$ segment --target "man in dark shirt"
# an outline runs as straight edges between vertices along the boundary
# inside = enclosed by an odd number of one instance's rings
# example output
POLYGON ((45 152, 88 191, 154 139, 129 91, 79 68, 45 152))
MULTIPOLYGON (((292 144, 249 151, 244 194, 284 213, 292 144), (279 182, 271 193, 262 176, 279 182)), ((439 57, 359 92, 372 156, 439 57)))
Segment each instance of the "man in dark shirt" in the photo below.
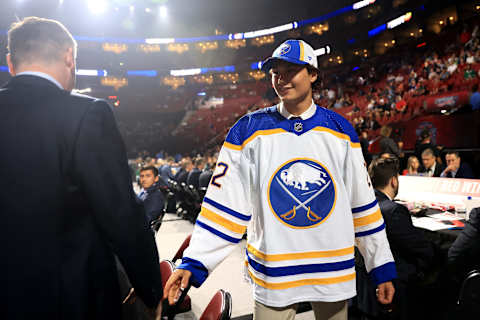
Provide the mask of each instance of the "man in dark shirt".
POLYGON ((175 181, 180 184, 182 183, 186 183, 189 172, 192 170, 192 161, 189 159, 183 159, 181 162, 181 167, 175 175, 174 178, 175 181))

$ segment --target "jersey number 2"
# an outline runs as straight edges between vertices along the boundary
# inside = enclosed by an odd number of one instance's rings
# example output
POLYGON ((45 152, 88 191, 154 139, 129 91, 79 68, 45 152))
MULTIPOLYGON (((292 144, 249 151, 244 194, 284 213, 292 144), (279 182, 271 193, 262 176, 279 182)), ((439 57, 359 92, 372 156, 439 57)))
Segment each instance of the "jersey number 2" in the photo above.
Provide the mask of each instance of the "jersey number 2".
POLYGON ((217 180, 225 176, 229 167, 226 163, 222 162, 220 162, 217 164, 217 168, 222 167, 223 167, 223 171, 213 176, 212 179, 211 184, 219 188, 221 188, 221 184, 218 183, 217 180))

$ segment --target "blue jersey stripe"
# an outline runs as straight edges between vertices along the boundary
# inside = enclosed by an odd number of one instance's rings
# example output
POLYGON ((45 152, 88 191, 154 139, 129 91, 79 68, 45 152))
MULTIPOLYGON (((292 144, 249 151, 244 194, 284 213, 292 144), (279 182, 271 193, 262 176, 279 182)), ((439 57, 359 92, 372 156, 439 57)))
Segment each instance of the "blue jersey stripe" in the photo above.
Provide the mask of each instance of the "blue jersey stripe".
POLYGON ((301 274, 323 272, 327 272, 343 270, 352 268, 356 265, 354 259, 343 261, 330 263, 299 265, 279 267, 269 267, 259 263, 252 259, 247 254, 248 258, 248 262, 251 267, 258 272, 268 276, 275 277, 288 276, 301 274))
POLYGON ((222 211, 231 215, 242 220, 246 221, 250 221, 250 219, 251 217, 240 213, 231 209, 230 209, 215 201, 206 197, 204 197, 203 201, 222 211))
POLYGON ((219 231, 208 225, 197 220, 196 223, 199 227, 201 227, 210 232, 225 240, 236 244, 236 243, 240 242, 241 238, 240 239, 234 238, 219 231))
POLYGON ((385 223, 383 223, 383 224, 376 228, 366 231, 359 232, 355 233, 355 237, 361 237, 370 235, 378 232, 384 229, 385 229, 385 223))
POLYGON ((378 203, 376 199, 374 201, 366 205, 360 207, 352 208, 352 213, 357 213, 368 210, 369 209, 373 207, 378 203))

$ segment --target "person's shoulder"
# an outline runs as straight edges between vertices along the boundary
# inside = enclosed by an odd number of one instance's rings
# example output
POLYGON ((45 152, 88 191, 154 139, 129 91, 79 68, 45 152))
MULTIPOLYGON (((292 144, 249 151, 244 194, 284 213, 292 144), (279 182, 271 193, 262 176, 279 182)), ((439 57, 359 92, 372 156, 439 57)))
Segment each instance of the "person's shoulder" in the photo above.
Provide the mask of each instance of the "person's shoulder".
POLYGON ((345 134, 350 138, 351 142, 359 143, 360 141, 356 132, 354 128, 350 122, 345 118, 341 115, 332 110, 327 109, 323 107, 317 105, 317 114, 319 114, 322 122, 326 127, 339 133, 345 134))
POLYGON ((277 127, 279 122, 282 117, 277 110, 277 105, 270 107, 262 109, 246 114, 239 119, 232 127, 229 132, 227 136, 226 142, 235 145, 242 145, 243 142, 251 136, 258 130, 264 130, 273 129, 277 127))

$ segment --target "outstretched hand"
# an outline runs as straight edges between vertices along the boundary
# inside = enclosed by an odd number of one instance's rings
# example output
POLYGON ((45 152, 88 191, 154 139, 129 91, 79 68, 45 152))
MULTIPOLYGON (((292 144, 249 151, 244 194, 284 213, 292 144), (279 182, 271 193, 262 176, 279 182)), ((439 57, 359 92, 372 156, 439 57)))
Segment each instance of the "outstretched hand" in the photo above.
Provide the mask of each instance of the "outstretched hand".
POLYGON ((376 292, 377 292, 377 297, 378 301, 382 304, 388 304, 392 303, 393 298, 395 291, 394 287, 391 281, 383 283, 382 283, 378 285, 376 292))
POLYGON ((178 300, 182 293, 187 287, 192 273, 190 271, 182 269, 176 269, 170 277, 167 282, 164 289, 164 299, 168 298, 169 305, 175 304, 178 300))

